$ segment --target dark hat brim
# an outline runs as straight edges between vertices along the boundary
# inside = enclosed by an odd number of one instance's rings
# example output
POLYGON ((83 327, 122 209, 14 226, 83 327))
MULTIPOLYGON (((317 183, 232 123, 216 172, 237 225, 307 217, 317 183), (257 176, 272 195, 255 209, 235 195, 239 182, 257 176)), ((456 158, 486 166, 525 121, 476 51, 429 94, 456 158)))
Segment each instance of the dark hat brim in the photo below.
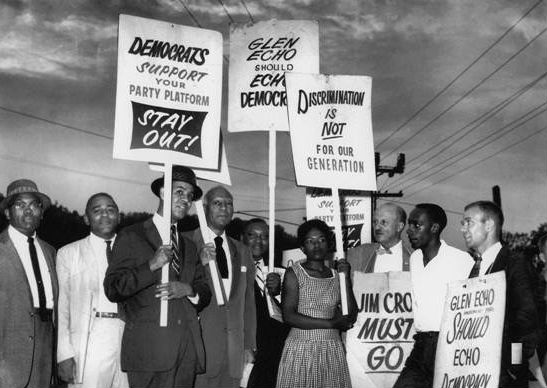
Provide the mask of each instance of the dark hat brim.
POLYGON ((51 206, 51 199, 46 194, 39 192, 30 191, 26 192, 20 192, 16 194, 10 195, 4 198, 0 204, 0 212, 2 212, 6 209, 10 207, 16 197, 21 194, 31 194, 37 196, 40 200, 42 204, 42 209, 44 211, 51 206))
MULTIPOLYGON (((164 186, 164 177, 160 177, 153 181, 151 185, 151 189, 154 194, 158 197, 160 197, 159 193, 161 188, 164 186)), ((173 179, 173 181, 182 181, 188 183, 192 185, 194 190, 194 195, 193 200, 199 200, 201 197, 203 193, 200 187, 193 183, 185 180, 173 179)))

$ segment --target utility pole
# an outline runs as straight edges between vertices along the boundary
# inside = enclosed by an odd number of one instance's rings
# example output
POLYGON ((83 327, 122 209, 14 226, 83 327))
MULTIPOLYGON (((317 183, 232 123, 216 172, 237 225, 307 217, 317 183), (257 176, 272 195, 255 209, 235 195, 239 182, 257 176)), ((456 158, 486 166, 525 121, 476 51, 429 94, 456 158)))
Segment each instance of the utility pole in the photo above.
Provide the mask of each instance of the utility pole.
POLYGON ((496 185, 492 187, 493 202, 501 209, 502 209, 501 197, 500 188, 498 185, 496 185))
MULTIPOLYGON (((397 161, 395 166, 388 166, 380 165, 380 154, 377 152, 375 152, 375 158, 376 178, 384 174, 388 174, 388 177, 392 177, 396 174, 400 174, 404 173, 405 165, 405 154, 403 153, 398 154, 397 161)), ((396 197, 402 197, 404 192, 400 191, 396 193, 392 193, 387 191, 381 192, 371 192, 371 226, 373 221, 373 215, 376 208, 377 202, 377 198, 396 197)), ((371 228, 371 234, 373 239, 373 228, 371 228)))

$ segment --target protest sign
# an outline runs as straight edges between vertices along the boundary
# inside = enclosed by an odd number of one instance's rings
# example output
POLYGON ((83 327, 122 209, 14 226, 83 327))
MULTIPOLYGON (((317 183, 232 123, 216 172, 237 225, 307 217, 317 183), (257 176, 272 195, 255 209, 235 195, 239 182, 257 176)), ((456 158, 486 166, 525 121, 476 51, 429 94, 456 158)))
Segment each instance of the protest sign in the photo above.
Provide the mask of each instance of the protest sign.
MULTIPOLYGON (((340 195, 340 206, 342 209, 342 229, 344 246, 344 250, 358 246, 364 243, 370 242, 371 234, 371 198, 369 193, 365 192, 346 190, 341 190, 340 195)), ((323 221, 332 228, 334 228, 333 201, 330 190, 326 189, 312 188, 308 187, 306 190, 306 215, 307 219, 319 219, 323 221)))
POLYGON ((304 186, 375 191, 376 187, 374 152, 371 118, 371 77, 356 76, 286 73, 286 82, 291 143, 297 183, 304 186))
POLYGON ((353 289, 359 312, 354 327, 347 332, 346 339, 347 358, 353 387, 391 388, 395 382, 404 365, 404 362, 412 350, 415 331, 413 318, 410 276, 410 272, 366 273, 355 271, 353 289))
POLYGON ((296 20, 286 21, 270 20, 251 24, 233 24, 230 31, 230 56, 228 106, 228 132, 255 131, 266 131, 270 130, 289 131, 286 107, 285 72, 293 71, 319 73, 319 35, 317 22, 296 20))
POLYGON ((222 83, 222 35, 218 32, 121 14, 119 20, 117 88, 114 146, 113 154, 115 158, 176 164, 204 168, 214 168, 218 165, 222 83))
POLYGON ((449 283, 437 348, 436 356, 434 382, 433 386, 438 388, 461 387, 494 388, 498 387, 500 370, 502 338, 505 312, 506 282, 504 271, 476 278, 449 283))

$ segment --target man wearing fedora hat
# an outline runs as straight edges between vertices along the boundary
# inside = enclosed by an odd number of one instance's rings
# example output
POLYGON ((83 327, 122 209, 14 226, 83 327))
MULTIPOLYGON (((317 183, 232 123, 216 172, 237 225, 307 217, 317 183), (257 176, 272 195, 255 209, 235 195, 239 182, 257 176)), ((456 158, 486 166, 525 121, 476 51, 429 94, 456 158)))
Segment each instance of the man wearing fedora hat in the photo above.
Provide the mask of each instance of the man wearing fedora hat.
POLYGON ((54 327, 53 323, 58 291, 57 279, 54 266, 55 249, 37 237, 36 232, 42 218, 43 213, 51 204, 50 198, 39 191, 35 183, 26 179, 21 179, 8 184, 6 196, 0 203, 0 209, 9 220, 9 227, 0 234, 0 387, 30 387, 42 388, 50 385, 52 374, 52 367, 54 327))
MULTIPOLYGON (((193 200, 201 198, 202 190, 197 186, 194 172, 189 168, 182 166, 174 166, 172 176, 171 245, 163 245, 158 231, 164 217, 169 215, 168 211, 164 212, 164 197, 163 178, 156 179, 151 186, 153 193, 159 197, 159 208, 152 218, 124 229, 117 236, 113 250, 113 256, 107 270, 104 282, 105 293, 108 299, 121 305, 120 313, 125 315, 125 326, 122 340, 121 359, 121 369, 127 372, 130 387, 192 387, 196 373, 204 371, 205 357, 197 313, 209 303, 211 294, 195 244, 181 234, 177 227, 179 221, 185 217, 193 200), (159 327, 160 300, 164 298, 169 299, 167 327, 159 327), (169 264, 169 282, 161 284, 161 269, 165 264, 169 264)), ((205 249, 201 256, 214 254, 205 249)))

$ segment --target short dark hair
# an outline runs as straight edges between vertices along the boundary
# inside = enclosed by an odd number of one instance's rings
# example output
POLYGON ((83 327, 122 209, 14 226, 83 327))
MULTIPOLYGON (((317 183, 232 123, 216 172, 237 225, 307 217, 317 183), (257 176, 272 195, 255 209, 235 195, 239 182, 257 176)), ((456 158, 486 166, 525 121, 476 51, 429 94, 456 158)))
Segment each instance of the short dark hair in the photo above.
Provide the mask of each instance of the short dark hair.
POLYGON ((253 218, 246 221, 245 222, 243 226, 243 231, 245 231, 250 225, 255 224, 263 224, 267 226, 268 226, 267 222, 264 219, 260 218, 253 218))
POLYGON ((304 246, 304 242, 308 233, 313 229, 317 229, 324 234, 327 239, 330 249, 332 246, 333 238, 333 234, 330 228, 324 221, 317 219, 313 219, 307 221, 303 223, 298 227, 297 234, 297 239, 299 246, 304 246))
POLYGON ((547 241, 547 233, 544 233, 538 237, 536 245, 540 252, 543 252, 543 249, 547 241))
POLYGON ((204 200, 205 204, 209 204, 212 198, 212 195, 215 191, 220 190, 224 192, 229 195, 229 196, 233 201, 233 196, 227 188, 221 185, 217 185, 209 189, 206 193, 204 197, 204 200))
POLYGON ((113 202, 117 209, 118 209, 118 206, 116 202, 113 197, 109 194, 105 192, 99 192, 90 196, 86 204, 85 210, 85 214, 87 214, 89 207, 90 207, 93 200, 99 197, 106 197, 110 199, 113 202))
POLYGON ((469 204, 465 206, 464 211, 467 211, 468 209, 476 207, 477 208, 486 215, 486 217, 493 220, 501 237, 501 231, 503 226, 504 220, 504 216, 502 211, 500 207, 491 201, 481 200, 480 201, 476 201, 469 204))
POLYGON ((440 234, 447 224, 447 217, 445 211, 438 205, 431 203, 421 203, 416 205, 416 209, 417 208, 424 211, 432 222, 438 224, 440 229, 438 234, 440 234))

